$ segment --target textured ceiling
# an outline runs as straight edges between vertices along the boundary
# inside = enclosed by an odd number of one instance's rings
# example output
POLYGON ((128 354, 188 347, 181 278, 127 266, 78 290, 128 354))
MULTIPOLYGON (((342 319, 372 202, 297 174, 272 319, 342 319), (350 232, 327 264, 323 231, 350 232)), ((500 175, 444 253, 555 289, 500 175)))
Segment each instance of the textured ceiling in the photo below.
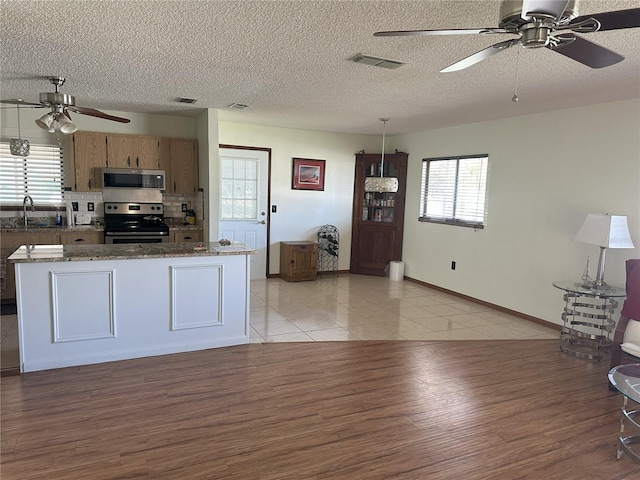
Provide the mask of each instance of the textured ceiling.
MULTIPOLYGON (((624 62, 602 69, 592 69, 547 49, 526 50, 513 47, 463 71, 444 74, 438 70, 462 58, 510 36, 373 37, 374 32, 384 30, 498 27, 500 0, 448 1, 304 1, 111 1, 57 1, 1 0, 0 38, 1 44, 0 97, 37 101, 39 92, 53 91, 45 76, 58 75, 68 78, 61 91, 75 96, 77 105, 112 111, 193 115, 205 108, 219 109, 220 120, 325 131, 377 134, 381 129, 378 117, 390 117, 386 132, 396 134, 596 103, 640 97, 640 28, 583 34, 587 39, 624 55, 624 62), (349 59, 360 53, 407 62, 401 69, 388 70, 355 63, 349 59), (198 99, 194 106, 175 103, 177 96, 198 99), (234 102, 250 105, 245 111, 231 110, 227 107, 234 102), (518 104, 511 101, 515 86, 518 59, 518 104)), ((640 1, 580 1, 580 15, 640 7, 640 1)))

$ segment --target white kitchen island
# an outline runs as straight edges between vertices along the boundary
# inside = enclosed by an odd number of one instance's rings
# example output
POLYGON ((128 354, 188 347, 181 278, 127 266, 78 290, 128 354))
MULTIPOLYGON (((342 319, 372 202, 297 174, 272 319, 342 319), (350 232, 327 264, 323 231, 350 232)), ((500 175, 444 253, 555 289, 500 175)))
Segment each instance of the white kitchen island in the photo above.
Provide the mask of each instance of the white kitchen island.
POLYGON ((214 242, 200 247, 195 244, 165 244, 74 245, 70 246, 53 245, 22 246, 8 258, 15 266, 18 327, 21 372, 25 372, 205 349, 247 343, 249 338, 249 256, 255 252, 241 245, 221 246, 214 242))

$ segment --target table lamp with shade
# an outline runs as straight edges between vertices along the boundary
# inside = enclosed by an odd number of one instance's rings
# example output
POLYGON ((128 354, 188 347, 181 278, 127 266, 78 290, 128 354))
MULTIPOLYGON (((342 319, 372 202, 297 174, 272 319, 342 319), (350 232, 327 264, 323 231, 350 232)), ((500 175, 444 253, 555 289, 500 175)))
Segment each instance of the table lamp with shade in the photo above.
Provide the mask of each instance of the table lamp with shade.
POLYGON ((584 283, 584 287, 595 289, 607 289, 609 287, 604 280, 605 262, 605 254, 606 248, 634 248, 629 231, 626 216, 603 214, 597 214, 589 213, 582 226, 573 239, 582 243, 600 246, 600 251, 597 272, 595 280, 588 277, 588 265, 583 279, 584 283))

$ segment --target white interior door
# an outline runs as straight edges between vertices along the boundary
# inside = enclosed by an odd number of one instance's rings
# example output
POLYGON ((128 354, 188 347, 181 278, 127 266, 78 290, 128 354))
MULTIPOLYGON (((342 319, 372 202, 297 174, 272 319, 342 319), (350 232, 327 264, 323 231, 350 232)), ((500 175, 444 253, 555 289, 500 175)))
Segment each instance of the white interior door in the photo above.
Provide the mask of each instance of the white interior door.
POLYGON ((265 279, 267 272, 268 187, 269 155, 268 151, 237 148, 219 148, 220 168, 220 184, 219 188, 220 200, 219 230, 221 238, 238 241, 257 251, 256 255, 251 255, 251 279, 265 279))

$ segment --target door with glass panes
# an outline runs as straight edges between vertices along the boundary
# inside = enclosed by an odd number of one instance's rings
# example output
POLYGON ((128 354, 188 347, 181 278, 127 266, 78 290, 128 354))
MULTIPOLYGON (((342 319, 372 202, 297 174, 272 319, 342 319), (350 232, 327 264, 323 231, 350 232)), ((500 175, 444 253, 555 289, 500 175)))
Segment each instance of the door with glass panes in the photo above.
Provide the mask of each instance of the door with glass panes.
POLYGON ((219 230, 221 238, 238 241, 250 248, 256 250, 257 254, 250 256, 251 270, 251 279, 265 279, 268 271, 268 253, 267 249, 268 229, 268 179, 270 151, 266 149, 261 149, 237 147, 219 148, 220 172, 220 203, 219 230))

